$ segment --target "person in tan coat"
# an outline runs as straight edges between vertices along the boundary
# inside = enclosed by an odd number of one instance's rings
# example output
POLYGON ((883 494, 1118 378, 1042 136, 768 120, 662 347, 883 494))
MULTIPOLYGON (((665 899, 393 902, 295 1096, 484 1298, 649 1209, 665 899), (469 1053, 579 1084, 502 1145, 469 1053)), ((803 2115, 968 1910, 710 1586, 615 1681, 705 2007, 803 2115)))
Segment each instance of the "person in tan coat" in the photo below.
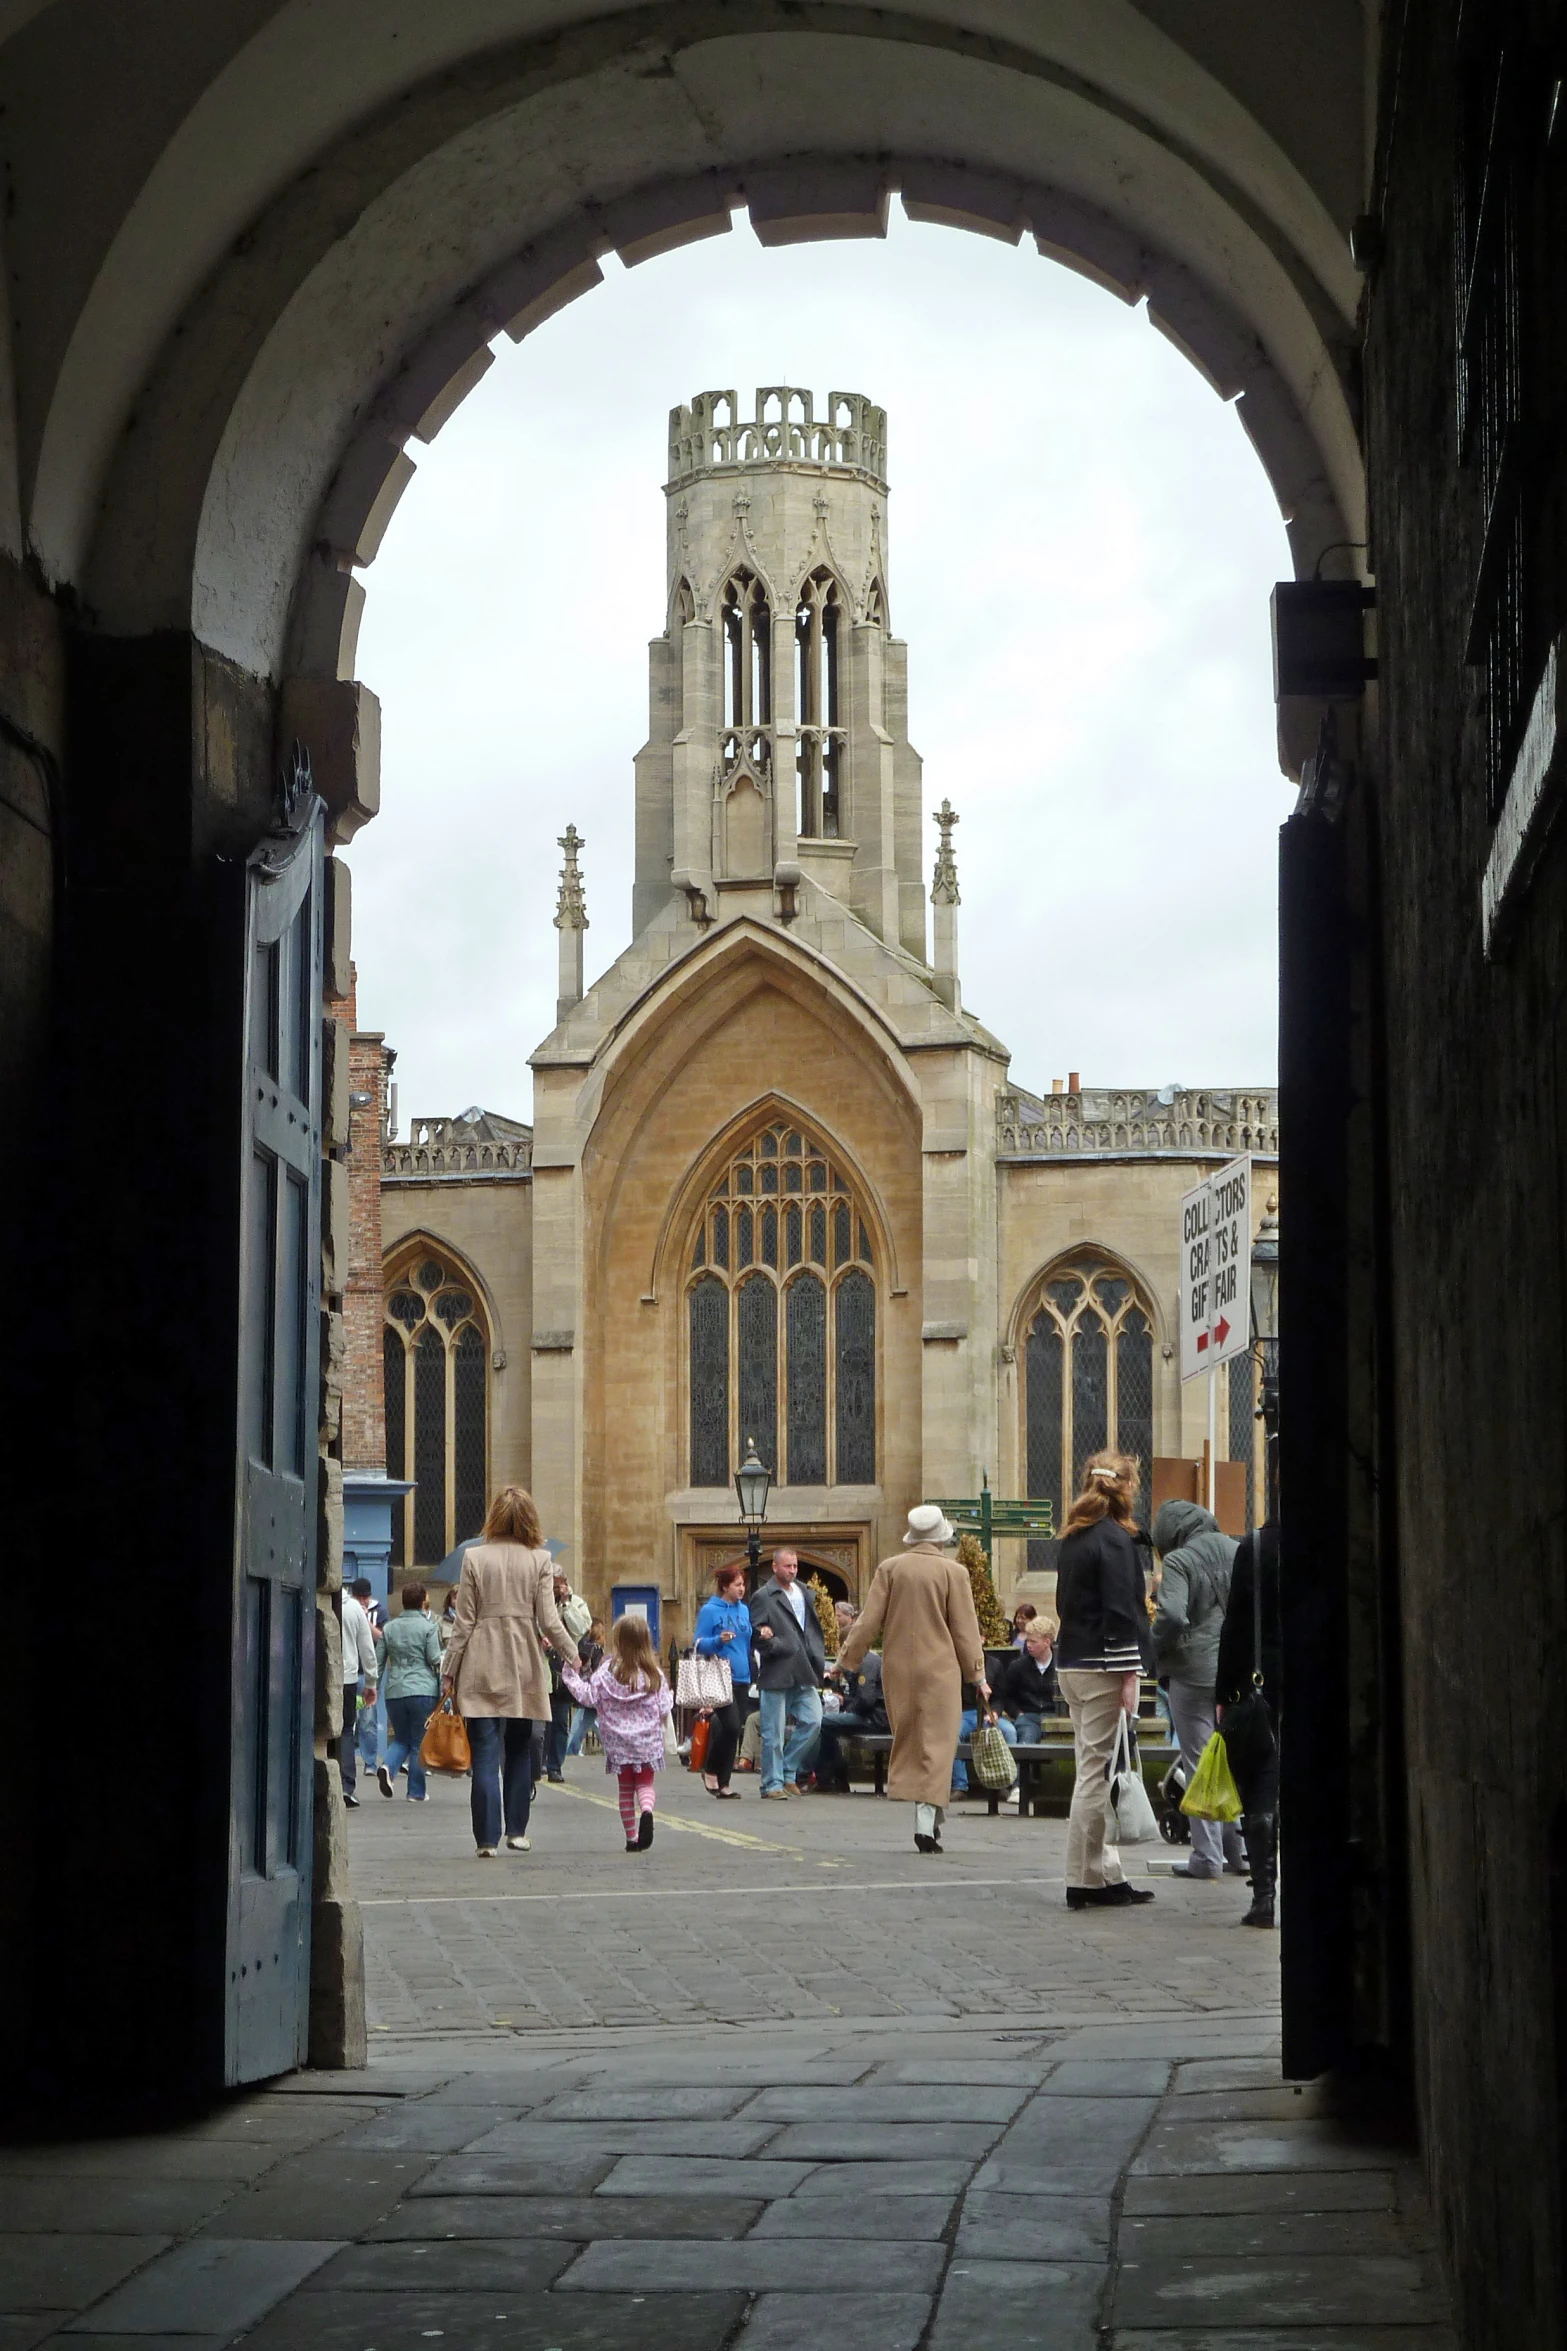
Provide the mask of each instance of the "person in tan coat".
POLYGON ((465 1551, 456 1595, 455 1630, 442 1658, 442 1687, 467 1725, 472 1753, 471 1810, 477 1851, 480 1858, 494 1858, 504 1828, 507 1845, 518 1852, 530 1850, 527 1829, 533 1791, 533 1728, 550 1720, 550 1696, 544 1642, 575 1665, 578 1646, 556 1608, 552 1557, 541 1545, 539 1515, 528 1492, 508 1485, 493 1499, 480 1540, 465 1551))
POLYGON ((958 1740, 962 1683, 969 1679, 988 1698, 984 1651, 968 1574, 948 1553, 957 1535, 937 1505, 922 1505, 910 1512, 903 1553, 883 1561, 876 1569, 865 1606, 838 1655, 838 1669, 851 1672, 878 1638, 881 1642, 883 1691, 894 1738, 887 1781, 890 1796, 916 1804, 915 1848, 925 1854, 941 1852, 940 1834, 958 1740))

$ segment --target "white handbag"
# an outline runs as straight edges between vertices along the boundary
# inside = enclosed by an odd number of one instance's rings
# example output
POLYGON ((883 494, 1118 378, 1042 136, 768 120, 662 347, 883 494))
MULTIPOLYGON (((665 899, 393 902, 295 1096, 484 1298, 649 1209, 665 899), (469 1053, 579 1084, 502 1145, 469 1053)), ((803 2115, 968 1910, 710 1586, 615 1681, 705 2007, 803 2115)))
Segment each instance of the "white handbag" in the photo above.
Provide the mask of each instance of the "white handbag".
POLYGON ((718 1657, 693 1654, 680 1659, 677 1670, 676 1703, 680 1708, 692 1708, 705 1712, 728 1705, 732 1697, 732 1678, 729 1663, 718 1657))
POLYGON ((1109 1769, 1110 1807, 1115 1827, 1114 1842, 1132 1845, 1156 1840, 1159 1834, 1157 1818, 1138 1769, 1132 1759, 1129 1716, 1123 1712, 1120 1717, 1109 1769))

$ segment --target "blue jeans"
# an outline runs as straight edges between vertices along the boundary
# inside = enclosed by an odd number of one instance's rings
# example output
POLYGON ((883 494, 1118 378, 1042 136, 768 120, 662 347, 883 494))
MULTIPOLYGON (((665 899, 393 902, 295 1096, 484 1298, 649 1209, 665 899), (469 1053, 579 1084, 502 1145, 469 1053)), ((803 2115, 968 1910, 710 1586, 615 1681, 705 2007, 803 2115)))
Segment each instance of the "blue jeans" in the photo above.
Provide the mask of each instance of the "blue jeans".
POLYGON ((426 1792, 425 1773, 419 1756, 426 1723, 439 1704, 439 1692, 387 1698, 388 1740, 384 1758, 385 1767, 394 1783, 406 1760, 408 1775, 408 1796, 416 1800, 423 1798, 426 1792))
POLYGON ((761 1787, 763 1793, 793 1782, 809 1771, 819 1739, 822 1711, 820 1694, 813 1686, 788 1689, 761 1689, 760 1708, 762 1750, 761 1787))
POLYGON ((596 1726, 596 1710, 578 1706, 574 1709, 571 1728, 565 1748, 565 1754, 570 1757, 581 1753, 587 1732, 596 1726))
POLYGON ((472 1754, 471 1813, 476 1846, 493 1849, 500 1844, 502 1835, 521 1836, 527 1831, 533 1788, 533 1742, 536 1725, 524 1719, 479 1716, 465 1718, 472 1754))
MULTIPOLYGON (((969 1785, 967 1765, 963 1760, 954 1758, 952 1785, 954 1791, 966 1791, 969 1785)), ((960 1717, 959 1734, 960 1740, 969 1736, 977 1725, 979 1718, 977 1708, 964 1709, 960 1717)), ((1000 1729, 1007 1744, 1015 1747, 1018 1737, 1018 1732, 1011 1720, 1005 1715, 999 1715, 998 1720, 1000 1729)))

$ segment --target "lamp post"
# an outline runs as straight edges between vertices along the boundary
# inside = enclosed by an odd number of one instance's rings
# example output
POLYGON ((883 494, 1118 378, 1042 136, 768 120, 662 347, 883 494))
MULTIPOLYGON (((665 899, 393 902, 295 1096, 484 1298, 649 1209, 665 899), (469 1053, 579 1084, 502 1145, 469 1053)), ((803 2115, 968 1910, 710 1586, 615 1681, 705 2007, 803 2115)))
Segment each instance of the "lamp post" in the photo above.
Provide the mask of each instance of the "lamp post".
POLYGON ((1251 1261, 1251 1318, 1252 1348, 1261 1369, 1261 1399, 1258 1417, 1263 1420, 1265 1435, 1265 1519, 1275 1519, 1278 1511, 1279 1342, 1278 1323, 1279 1237, 1276 1199, 1270 1198, 1253 1245, 1251 1261))
POLYGON ((772 1474, 758 1459, 753 1438, 748 1438, 746 1458, 734 1478, 741 1517, 747 1528, 748 1544, 748 1564, 753 1585, 760 1565, 760 1531, 765 1519, 772 1474))

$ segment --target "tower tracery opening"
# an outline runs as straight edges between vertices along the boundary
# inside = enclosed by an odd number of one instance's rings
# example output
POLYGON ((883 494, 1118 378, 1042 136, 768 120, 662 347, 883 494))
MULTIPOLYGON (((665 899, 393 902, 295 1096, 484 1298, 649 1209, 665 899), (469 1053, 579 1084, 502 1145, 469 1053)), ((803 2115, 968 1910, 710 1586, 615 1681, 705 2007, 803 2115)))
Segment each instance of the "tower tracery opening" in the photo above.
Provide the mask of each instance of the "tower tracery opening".
POLYGON ((798 728, 799 836, 806 839, 839 837, 841 832, 841 769, 845 732, 840 723, 839 678, 842 601, 831 573, 820 569, 804 582, 798 596, 795 620, 798 672, 797 719, 798 728))
POLYGON ((730 580, 724 592, 721 614, 725 640, 724 681, 724 766, 727 771, 744 760, 763 773, 770 759, 770 729, 772 724, 771 613, 765 588, 749 571, 741 570, 730 580))
POLYGON ((877 1283, 870 1220, 833 1156, 805 1129, 779 1121, 756 1134, 710 1185, 688 1249, 687 1362, 689 1394, 689 1476, 692 1487, 725 1487, 750 1440, 780 1482, 791 1486, 870 1485, 877 1479, 876 1371, 877 1283))

